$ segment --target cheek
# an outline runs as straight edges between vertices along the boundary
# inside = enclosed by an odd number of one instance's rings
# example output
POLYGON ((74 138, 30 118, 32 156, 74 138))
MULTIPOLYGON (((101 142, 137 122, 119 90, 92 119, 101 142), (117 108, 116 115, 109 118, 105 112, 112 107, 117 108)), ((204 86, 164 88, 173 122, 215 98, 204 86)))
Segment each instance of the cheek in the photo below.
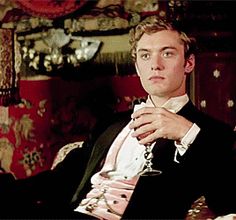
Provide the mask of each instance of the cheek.
POLYGON ((150 63, 147 61, 141 61, 137 62, 137 64, 140 70, 144 71, 148 69, 149 67, 150 69, 150 63))
POLYGON ((167 71, 175 77, 178 78, 182 75, 185 75, 185 67, 183 63, 181 62, 177 63, 179 62, 174 62, 176 63, 172 63, 172 65, 169 65, 169 71, 167 71))
POLYGON ((141 64, 143 65, 138 65, 138 67, 136 71, 138 75, 139 76, 141 81, 145 81, 147 79, 150 72, 149 70, 150 68, 149 69, 148 65, 141 64))
POLYGON ((141 68, 145 68, 150 67, 151 62, 150 58, 149 61, 147 58, 146 60, 140 57, 137 57, 137 58, 136 62, 140 69, 141 68))
POLYGON ((186 75, 185 74, 183 71, 181 71, 177 73, 172 76, 170 80, 169 78, 169 81, 170 87, 174 88, 178 88, 182 86, 184 84, 185 84, 186 75))
POLYGON ((173 66, 167 70, 166 68, 166 76, 167 82, 168 80, 170 84, 172 84, 176 85, 182 82, 185 77, 185 70, 184 66, 177 65, 173 66))

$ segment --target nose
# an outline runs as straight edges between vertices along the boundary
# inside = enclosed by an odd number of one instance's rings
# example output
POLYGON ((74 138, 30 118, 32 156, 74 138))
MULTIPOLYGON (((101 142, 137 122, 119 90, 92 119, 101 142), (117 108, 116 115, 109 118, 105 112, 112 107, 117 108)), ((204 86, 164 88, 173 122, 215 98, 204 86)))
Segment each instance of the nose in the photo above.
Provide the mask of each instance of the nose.
POLYGON ((154 55, 152 61, 151 66, 151 70, 162 70, 164 68, 162 60, 160 56, 158 55, 155 56, 154 55))

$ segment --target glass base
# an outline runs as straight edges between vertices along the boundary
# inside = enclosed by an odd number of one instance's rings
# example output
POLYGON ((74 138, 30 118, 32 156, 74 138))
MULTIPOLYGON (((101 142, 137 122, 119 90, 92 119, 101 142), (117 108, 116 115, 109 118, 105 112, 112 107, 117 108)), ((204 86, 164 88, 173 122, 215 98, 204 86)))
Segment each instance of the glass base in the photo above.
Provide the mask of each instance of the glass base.
POLYGON ((162 174, 162 171, 161 170, 149 169, 145 168, 147 169, 145 169, 138 174, 141 176, 156 176, 162 174))

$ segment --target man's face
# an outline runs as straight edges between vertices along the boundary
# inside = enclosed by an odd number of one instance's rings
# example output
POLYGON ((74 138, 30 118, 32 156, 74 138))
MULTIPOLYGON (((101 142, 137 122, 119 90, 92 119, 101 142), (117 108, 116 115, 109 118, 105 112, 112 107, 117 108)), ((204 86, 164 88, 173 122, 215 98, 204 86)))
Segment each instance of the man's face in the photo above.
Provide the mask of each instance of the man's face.
POLYGON ((184 55, 184 46, 181 42, 178 33, 173 31, 168 30, 164 30, 149 35, 145 33, 141 38, 137 44, 137 54, 136 65, 141 82, 146 92, 155 97, 163 98, 166 100, 172 97, 183 95, 186 91, 185 92, 186 73, 190 73, 194 67, 194 59, 193 55, 190 60, 191 61, 186 61, 184 55))

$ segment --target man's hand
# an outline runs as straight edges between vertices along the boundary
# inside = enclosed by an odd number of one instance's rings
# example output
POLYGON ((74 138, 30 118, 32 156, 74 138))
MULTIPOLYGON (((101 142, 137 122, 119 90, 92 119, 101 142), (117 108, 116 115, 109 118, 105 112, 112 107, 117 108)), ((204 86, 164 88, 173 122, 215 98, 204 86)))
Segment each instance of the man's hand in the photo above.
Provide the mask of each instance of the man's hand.
POLYGON ((164 108, 158 107, 144 107, 132 113, 132 117, 133 121, 130 125, 130 129, 135 129, 131 136, 138 138, 140 144, 146 144, 154 142, 157 138, 164 138, 171 139, 176 141, 180 141, 185 135, 191 127, 194 124, 181 116, 176 114, 169 111, 164 108))

